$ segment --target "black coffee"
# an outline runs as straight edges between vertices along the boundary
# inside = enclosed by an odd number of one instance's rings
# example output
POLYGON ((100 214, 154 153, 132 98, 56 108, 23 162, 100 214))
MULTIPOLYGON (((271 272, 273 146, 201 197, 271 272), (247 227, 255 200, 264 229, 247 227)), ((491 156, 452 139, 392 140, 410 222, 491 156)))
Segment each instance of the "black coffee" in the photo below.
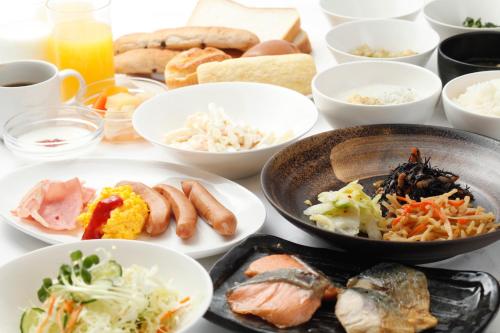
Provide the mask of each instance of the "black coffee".
POLYGON ((32 85, 37 83, 35 82, 14 82, 16 83, 12 83, 0 85, 3 87, 20 87, 32 85))

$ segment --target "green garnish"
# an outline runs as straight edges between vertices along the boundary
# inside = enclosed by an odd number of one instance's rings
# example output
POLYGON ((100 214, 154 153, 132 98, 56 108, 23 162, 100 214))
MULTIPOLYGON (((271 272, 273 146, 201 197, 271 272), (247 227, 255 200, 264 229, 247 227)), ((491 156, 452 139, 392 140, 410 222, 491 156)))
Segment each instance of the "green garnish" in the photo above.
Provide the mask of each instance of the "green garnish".
POLYGON ((80 273, 81 276, 83 281, 88 284, 90 284, 92 279, 92 277, 88 270, 87 270, 84 268, 83 268, 80 273))
POLYGON ((100 264, 99 263, 100 261, 98 256, 96 255, 91 255, 87 257, 83 260, 83 267, 88 269, 94 265, 100 264))
POLYGON ((98 300, 95 299, 87 299, 89 300, 82 301, 79 303, 83 305, 95 302, 98 300))
POLYGON ((70 254, 70 257, 73 262, 76 261, 80 260, 83 256, 82 252, 79 250, 75 251, 70 254))
POLYGON ((63 328, 66 328, 67 324, 69 318, 67 312, 64 312, 62 323, 63 324, 63 328))
POLYGON ((497 25, 491 22, 482 23, 481 18, 477 18, 476 21, 474 18, 470 17, 466 17, 462 24, 464 27, 475 28, 491 28, 500 27, 500 26, 497 25))
POLYGON ((53 283, 52 281, 53 280, 49 278, 45 278, 44 280, 43 278, 43 286, 47 288, 51 287, 53 283))
MULTIPOLYGON (((71 264, 61 264, 57 278, 57 282, 55 282, 50 278, 43 278, 41 286, 37 292, 38 299, 43 303, 47 300, 51 293, 50 289, 58 285, 73 285, 73 278, 81 278, 81 280, 87 284, 91 284, 93 278, 92 273, 92 268, 100 263, 100 258, 94 254, 84 257, 82 252, 78 249, 70 254, 71 264)), ((112 265, 115 265, 114 261, 112 265)))
POLYGON ((49 291, 46 287, 42 286, 37 292, 38 299, 43 303, 49 296, 49 291))

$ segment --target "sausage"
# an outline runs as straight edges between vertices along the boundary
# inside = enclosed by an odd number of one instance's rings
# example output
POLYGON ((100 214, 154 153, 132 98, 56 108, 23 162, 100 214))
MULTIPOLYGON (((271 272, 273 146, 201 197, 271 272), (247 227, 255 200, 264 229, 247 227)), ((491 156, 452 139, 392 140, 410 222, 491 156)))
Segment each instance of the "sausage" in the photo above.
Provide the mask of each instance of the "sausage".
POLYGON ((188 239, 193 235, 196 229, 197 216, 196 209, 182 191, 172 186, 164 184, 159 184, 153 187, 157 191, 167 199, 171 205, 176 222, 176 234, 183 239, 188 239))
POLYGON ((234 214, 224 206, 198 182, 193 180, 181 181, 183 191, 192 203, 200 216, 220 234, 226 236, 234 235, 236 230, 237 220, 234 214))
POLYGON ((167 199, 156 191, 142 183, 129 181, 122 181, 117 184, 117 186, 126 185, 130 185, 133 191, 141 197, 145 201, 149 208, 149 215, 144 227, 144 229, 150 236, 156 236, 165 232, 169 224, 171 215, 171 206, 167 199))

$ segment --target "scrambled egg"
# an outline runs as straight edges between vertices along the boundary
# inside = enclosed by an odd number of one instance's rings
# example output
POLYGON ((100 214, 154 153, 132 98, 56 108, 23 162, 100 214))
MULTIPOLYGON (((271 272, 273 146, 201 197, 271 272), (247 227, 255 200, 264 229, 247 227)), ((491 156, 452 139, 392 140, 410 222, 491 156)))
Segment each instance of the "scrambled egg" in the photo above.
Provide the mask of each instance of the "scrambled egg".
POLYGON ((89 223, 98 202, 113 195, 121 197, 123 201, 123 205, 117 208, 113 209, 107 222, 103 227, 103 238, 111 238, 136 239, 140 233, 147 218, 149 213, 148 207, 146 203, 139 195, 132 191, 132 187, 128 185, 113 187, 105 187, 101 192, 98 198, 88 205, 88 209, 78 217, 78 221, 86 228, 89 223))

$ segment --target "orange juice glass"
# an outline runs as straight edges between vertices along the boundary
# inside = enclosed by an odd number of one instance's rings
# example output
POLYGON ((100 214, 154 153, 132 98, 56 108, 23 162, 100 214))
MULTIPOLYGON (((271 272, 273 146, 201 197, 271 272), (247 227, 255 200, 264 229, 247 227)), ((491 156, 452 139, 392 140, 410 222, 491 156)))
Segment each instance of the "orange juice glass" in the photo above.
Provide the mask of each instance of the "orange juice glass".
MULTIPOLYGON (((113 50, 113 42, 110 23, 110 0, 48 0, 47 4, 49 16, 52 26, 52 31, 49 41, 49 59, 61 69, 71 68, 78 71, 85 79, 87 84, 114 77, 113 50)), ((62 84, 62 96, 64 100, 74 97, 78 89, 78 82, 73 78, 69 78, 62 84)))

